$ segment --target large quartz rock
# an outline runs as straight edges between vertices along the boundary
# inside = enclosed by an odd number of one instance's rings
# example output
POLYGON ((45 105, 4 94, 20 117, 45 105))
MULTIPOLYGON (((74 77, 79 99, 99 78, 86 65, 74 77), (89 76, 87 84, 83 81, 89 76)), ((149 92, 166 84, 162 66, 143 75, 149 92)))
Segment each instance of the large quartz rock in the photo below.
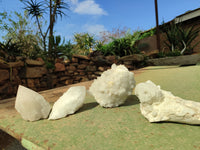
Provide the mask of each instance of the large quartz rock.
POLYGON ((146 81, 146 82, 138 84, 135 89, 135 93, 138 97, 141 103, 140 104, 140 109, 142 114, 151 122, 169 121, 176 122, 191 124, 200 124, 200 103, 195 101, 185 100, 179 97, 173 95, 171 92, 162 90, 160 86, 156 86, 153 82, 149 81, 146 81))
POLYGON ((86 88, 83 86, 75 86, 77 87, 72 87, 66 92, 55 102, 53 106, 52 111, 49 118, 50 120, 62 118, 70 114, 74 114, 76 111, 82 107, 85 99, 86 93, 86 88))
POLYGON ((135 86, 134 74, 133 73, 128 71, 128 69, 123 65, 116 66, 114 63, 110 69, 102 73, 102 75, 96 79, 94 81, 91 86, 89 90, 91 94, 95 97, 96 100, 101 106, 106 107, 116 107, 124 103, 127 97, 127 96, 131 95, 135 86))
POLYGON ((19 86, 15 103, 15 108, 20 114, 24 120, 33 121, 39 120, 39 119, 43 118, 47 118, 50 112, 51 108, 50 104, 43 98, 43 96, 36 92, 23 86, 19 85, 19 86))

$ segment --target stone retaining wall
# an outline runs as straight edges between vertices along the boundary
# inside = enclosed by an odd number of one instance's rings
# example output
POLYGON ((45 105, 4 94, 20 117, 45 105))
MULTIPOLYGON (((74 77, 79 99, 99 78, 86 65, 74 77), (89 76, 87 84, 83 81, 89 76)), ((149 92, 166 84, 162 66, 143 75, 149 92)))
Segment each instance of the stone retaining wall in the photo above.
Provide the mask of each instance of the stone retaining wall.
POLYGON ((28 59, 24 60, 22 59, 15 62, 6 63, 0 60, 0 99, 3 99, 16 96, 17 89, 20 84, 32 89, 36 91, 40 91, 62 86, 77 83, 94 79, 101 75, 102 72, 110 68, 113 63, 126 65, 129 70, 133 70, 137 68, 141 67, 142 62, 144 61, 144 56, 137 54, 134 55, 126 56, 119 59, 114 56, 108 56, 106 57, 101 55, 99 56, 91 57, 76 55, 73 56, 71 61, 67 62, 57 61, 55 65, 55 69, 47 69, 43 60, 42 59, 32 60, 28 59))
POLYGON ((191 55, 187 55, 172 57, 159 58, 155 59, 151 59, 147 60, 147 65, 152 66, 167 66, 176 65, 181 66, 196 65, 198 63, 200 63, 200 54, 195 54, 191 55))

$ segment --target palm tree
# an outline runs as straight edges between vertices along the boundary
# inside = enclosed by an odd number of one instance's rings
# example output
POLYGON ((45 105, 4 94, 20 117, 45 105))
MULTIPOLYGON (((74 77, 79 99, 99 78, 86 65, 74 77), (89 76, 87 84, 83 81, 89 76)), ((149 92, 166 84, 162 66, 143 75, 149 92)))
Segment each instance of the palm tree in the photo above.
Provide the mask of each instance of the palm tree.
POLYGON ((43 46, 45 53, 46 51, 46 37, 49 30, 49 26, 46 31, 46 32, 43 33, 41 25, 39 18, 42 17, 45 12, 45 9, 41 7, 45 6, 44 5, 44 3, 42 2, 38 2, 35 0, 36 1, 30 0, 31 1, 26 0, 25 1, 21 1, 25 4, 26 7, 24 8, 28 13, 29 17, 31 14, 32 18, 34 17, 36 18, 36 22, 38 26, 40 33, 41 37, 42 35, 43 42, 43 46))
POLYGON ((67 15, 61 10, 67 9, 65 10, 69 10, 69 5, 62 0, 49 0, 49 2, 45 1, 29 0, 21 0, 25 5, 26 6, 24 9, 29 12, 27 13, 33 17, 31 18, 35 17, 37 22, 40 33, 43 39, 43 45, 45 53, 46 51, 46 38, 49 31, 49 39, 48 52, 51 58, 52 48, 52 43, 51 43, 53 36, 53 30, 56 20, 58 16, 58 15, 62 18, 63 15, 67 15), (49 25, 46 30, 46 32, 43 32, 41 26, 40 18, 46 13, 45 8, 49 8, 49 17, 50 21, 49 25))

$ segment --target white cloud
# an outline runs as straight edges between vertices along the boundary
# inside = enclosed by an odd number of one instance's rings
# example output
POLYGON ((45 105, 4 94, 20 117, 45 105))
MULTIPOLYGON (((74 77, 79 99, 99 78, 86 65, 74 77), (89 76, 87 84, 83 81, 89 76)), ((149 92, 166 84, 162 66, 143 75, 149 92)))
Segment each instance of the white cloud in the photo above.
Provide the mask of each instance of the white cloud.
POLYGON ((86 0, 82 2, 79 3, 78 0, 71 0, 73 5, 74 4, 76 5, 76 9, 75 7, 74 12, 78 13, 79 14, 97 15, 107 15, 107 12, 102 9, 99 5, 100 4, 95 3, 95 1, 93 0, 86 0))
POLYGON ((78 4, 78 0, 70 0, 72 4, 73 5, 77 5, 78 4))
POLYGON ((106 31, 106 27, 105 29, 104 25, 100 25, 100 24, 93 25, 85 24, 83 27, 85 31, 89 33, 94 34, 97 36, 101 35, 100 34, 100 32, 105 31, 106 31))

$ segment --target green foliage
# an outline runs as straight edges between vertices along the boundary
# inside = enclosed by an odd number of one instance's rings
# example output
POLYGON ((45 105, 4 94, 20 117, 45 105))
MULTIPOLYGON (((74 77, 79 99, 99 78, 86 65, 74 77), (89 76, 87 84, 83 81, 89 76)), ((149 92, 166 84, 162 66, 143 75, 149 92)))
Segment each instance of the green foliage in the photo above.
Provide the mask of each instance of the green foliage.
POLYGON ((68 57, 66 58, 72 60, 71 59, 73 54, 75 53, 73 44, 72 44, 70 40, 65 44, 60 46, 59 48, 63 50, 62 51, 63 55, 60 57, 65 57, 63 58, 68 57))
POLYGON ((157 55, 158 58, 169 57, 178 56, 182 55, 181 54, 179 50, 174 50, 172 53, 172 51, 165 53, 167 52, 159 52, 157 55))
POLYGON ((168 47, 173 53, 176 49, 177 50, 179 51, 181 55, 187 53, 192 53, 195 46, 196 46, 200 43, 198 42, 196 42, 192 47, 192 43, 196 37, 197 37, 200 30, 200 28, 196 28, 195 30, 194 26, 187 28, 183 28, 181 24, 172 23, 169 25, 165 25, 162 29, 163 32, 167 34, 166 35, 167 41, 165 43, 168 47))
POLYGON ((112 48, 114 51, 114 53, 118 56, 124 56, 129 55, 133 53, 133 48, 131 46, 131 42, 130 38, 122 38, 120 39, 114 39, 112 43, 113 43, 112 48))
POLYGON ((179 50, 174 50, 173 52, 169 52, 165 55, 170 57, 171 55, 171 57, 174 56, 180 56, 181 54, 179 50))
POLYGON ((141 32, 142 31, 137 31, 132 34, 131 35, 129 31, 126 32, 125 37, 117 39, 113 37, 111 37, 113 41, 107 44, 102 46, 98 46, 98 49, 96 50, 100 50, 104 55, 116 55, 121 57, 123 56, 130 55, 135 53, 139 53, 139 51, 137 47, 138 43, 137 43, 140 38, 141 32))
POLYGON ((0 43, 0 55, 6 62, 15 61, 16 56, 20 56, 22 55, 22 51, 19 44, 17 43, 13 43, 10 41, 13 39, 9 39, 11 40, 8 40, 8 42, 4 43, 0 43))
POLYGON ((183 48, 181 52, 182 55, 184 52, 189 53, 189 54, 193 52, 194 47, 196 47, 199 43, 200 42, 196 42, 192 47, 192 43, 197 36, 198 36, 200 29, 200 28, 196 28, 196 30, 193 25, 192 27, 186 28, 188 29, 184 28, 180 28, 179 31, 179 40, 182 41, 181 46, 183 48))
POLYGON ((156 28, 152 29, 148 31, 141 34, 140 39, 140 40, 154 35, 156 33, 156 29, 154 29, 156 28))
POLYGON ((75 35, 74 33, 74 37, 75 45, 76 53, 84 55, 88 55, 95 44, 95 41, 94 36, 89 35, 91 34, 85 33, 76 33, 75 35))
POLYGON ((7 12, 3 12, 1 13, 0 14, 0 30, 4 30, 8 28, 8 25, 5 21, 6 18, 7 20, 8 13, 7 12))
POLYGON ((24 8, 33 19, 33 16, 36 20, 39 30, 40 35, 42 39, 43 47, 43 48, 46 54, 47 43, 46 45, 46 41, 47 35, 49 32, 49 37, 48 50, 50 57, 52 54, 50 53, 53 53, 51 41, 54 37, 53 36, 53 31, 55 23, 58 17, 58 15, 61 17, 66 14, 62 11, 65 9, 69 10, 69 5, 62 0, 49 0, 51 1, 43 0, 19 0, 22 1, 26 7, 24 8), (47 11, 45 11, 49 9, 49 24, 45 32, 42 31, 41 19, 39 18, 43 18, 44 21, 44 19, 43 15, 48 12, 47 11))
POLYGON ((36 27, 28 20, 28 18, 25 11, 23 16, 20 14, 16 12, 8 14, 8 13, 5 12, 0 14, 1 19, 0 20, 5 23, 0 28, 2 31, 6 31, 7 34, 5 36, 1 37, 7 42, 14 44, 18 43, 22 52, 22 56, 30 58, 35 57, 36 53, 35 51, 37 51, 37 55, 41 52, 38 52, 42 50, 39 48, 41 44, 41 40, 38 34, 38 32, 32 27, 36 27), (31 24, 32 26, 29 25, 31 24))
POLYGON ((45 13, 45 9, 43 8, 42 8, 44 4, 43 2, 38 2, 35 0, 36 1, 30 0, 31 1, 27 0, 21 0, 24 4, 25 5, 24 9, 29 13, 27 14, 32 16, 32 18, 35 17, 40 17, 44 14, 42 13, 45 13))
POLYGON ((61 43, 61 36, 57 36, 55 37, 50 40, 52 45, 52 51, 50 56, 48 52, 48 59, 47 59, 48 61, 53 63, 53 61, 54 63, 56 58, 60 58, 71 59, 73 54, 75 53, 74 49, 74 45, 70 42, 72 41, 68 41, 66 44, 64 39, 61 43))
POLYGON ((177 39, 179 35, 179 28, 180 28, 178 24, 172 23, 171 25, 167 25, 162 28, 162 31, 167 34, 166 35, 168 41, 165 41, 165 45, 169 47, 168 48, 173 52, 175 49, 179 49, 179 43, 180 43, 178 39, 177 39))
POLYGON ((97 50, 101 51, 104 56, 115 55, 116 55, 114 50, 113 49, 113 42, 111 42, 107 44, 102 45, 104 44, 101 44, 97 45, 96 50, 97 50))
POLYGON ((163 52, 159 52, 157 55, 158 58, 161 58, 166 57, 166 54, 163 52))
POLYGON ((54 63, 47 61, 45 61, 46 67, 48 69, 55 69, 55 67, 54 63))

